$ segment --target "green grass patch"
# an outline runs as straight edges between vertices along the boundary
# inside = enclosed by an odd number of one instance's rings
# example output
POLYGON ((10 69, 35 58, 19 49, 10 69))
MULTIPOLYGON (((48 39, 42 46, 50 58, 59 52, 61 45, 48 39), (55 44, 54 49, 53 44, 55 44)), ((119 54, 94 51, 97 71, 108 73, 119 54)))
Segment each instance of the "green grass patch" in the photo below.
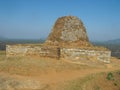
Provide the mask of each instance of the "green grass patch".
POLYGON ((114 77, 112 73, 110 71, 107 75, 106 79, 109 80, 114 80, 114 77))

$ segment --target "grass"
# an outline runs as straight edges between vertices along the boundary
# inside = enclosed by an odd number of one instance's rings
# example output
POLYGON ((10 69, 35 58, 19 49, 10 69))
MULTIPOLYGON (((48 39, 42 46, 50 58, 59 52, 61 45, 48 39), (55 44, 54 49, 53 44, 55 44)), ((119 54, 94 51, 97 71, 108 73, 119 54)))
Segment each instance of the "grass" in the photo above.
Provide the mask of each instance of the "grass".
POLYGON ((5 60, 6 51, 0 51, 0 60, 5 60))
POLYGON ((113 80, 114 78, 112 73, 110 71, 107 75, 106 79, 109 80, 113 80))
MULTIPOLYGON (((0 51, 0 72, 6 72, 10 74, 14 74, 26 76, 40 75, 42 73, 46 74, 47 73, 51 73, 49 72, 53 70, 57 72, 76 70, 86 69, 91 68, 96 68, 94 67, 93 67, 85 65, 74 64, 65 62, 61 60, 52 59, 48 58, 32 57, 6 57, 5 55, 5 51, 0 51)), ((115 71, 117 72, 100 73, 96 74, 92 74, 83 78, 78 78, 74 80, 70 81, 66 81, 61 83, 57 85, 58 89, 56 90, 119 90, 120 88, 120 71, 115 71), (114 77, 114 81, 113 79, 114 77)), ((3 82, 7 83, 6 82, 6 79, 0 77, 0 85, 1 85, 5 84, 3 82)), ((14 87, 18 84, 17 81, 13 81, 12 83, 10 82, 9 84, 14 87)), ((51 87, 47 86, 45 90, 49 89, 51 87)), ((7 81, 9 79, 8 77, 7 81)))
POLYGON ((83 78, 79 78, 71 81, 63 82, 65 83, 60 85, 58 90, 118 90, 120 89, 120 85, 119 87, 120 83, 120 76, 118 72, 120 71, 115 72, 117 71, 113 72, 107 72, 109 73, 105 72, 94 74, 92 74, 83 78), (106 79, 106 77, 110 77, 111 79, 111 75, 113 79, 113 76, 115 80, 113 80, 115 81, 111 80, 106 79), (62 86, 62 89, 61 88, 62 86))
POLYGON ((16 86, 20 85, 18 84, 20 83, 15 80, 8 77, 6 78, 2 76, 0 76, 0 90, 9 90, 9 87, 13 88, 11 89, 14 90, 16 89, 16 86))
POLYGON ((92 74, 83 78, 79 78, 75 80, 67 82, 65 82, 64 86, 60 86, 63 87, 65 88, 61 90, 100 90, 100 87, 93 82, 93 80, 94 80, 97 75, 98 74, 92 74), (92 83, 95 85, 89 85, 91 81, 92 81, 92 83), (88 86, 93 86, 91 87, 88 86))
MULTIPOLYGON (((39 72, 39 74, 42 73, 46 73, 51 70, 53 70, 57 72, 59 72, 69 70, 75 70, 86 69, 87 67, 86 65, 81 65, 69 63, 65 62, 61 60, 52 59, 48 58, 32 57, 5 57, 5 53, 1 52, 0 53, 1 53, 0 56, 0 71, 3 72, 7 72, 11 74, 26 75, 37 75, 39 72)), ((88 67, 90 68, 91 68, 93 67, 88 67)))

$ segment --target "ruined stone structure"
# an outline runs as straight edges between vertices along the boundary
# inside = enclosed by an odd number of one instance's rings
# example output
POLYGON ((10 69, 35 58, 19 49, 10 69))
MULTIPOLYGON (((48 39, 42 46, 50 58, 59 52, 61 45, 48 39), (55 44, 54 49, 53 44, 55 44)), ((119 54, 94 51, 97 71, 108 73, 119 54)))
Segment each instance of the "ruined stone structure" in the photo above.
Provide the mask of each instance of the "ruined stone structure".
POLYGON ((46 43, 52 45, 56 45, 63 46, 63 47, 67 45, 68 47, 68 44, 74 47, 79 45, 80 48, 81 44, 83 46, 90 45, 86 30, 81 20, 78 20, 80 19, 74 16, 66 16, 58 18, 54 25, 52 30, 48 37, 48 40, 47 38, 46 43))
POLYGON ((34 56, 32 55, 36 56, 49 57, 57 58, 58 57, 57 52, 57 48, 51 47, 38 46, 30 45, 7 45, 7 47, 6 52, 8 57, 11 56, 34 56))
POLYGON ((88 39, 87 35, 86 30, 81 20, 80 21, 77 17, 71 16, 67 16, 59 18, 58 18, 52 30, 52 31, 48 37, 47 42, 48 40, 53 42, 57 41, 61 42, 62 41, 68 42, 81 41, 88 41, 88 39))
POLYGON ((91 59, 97 60, 108 63, 110 63, 110 59, 111 53, 110 51, 98 50, 93 50, 95 49, 91 50, 87 49, 88 50, 84 49, 72 48, 62 48, 61 53, 61 57, 63 57, 70 60, 75 61, 79 62, 77 61, 82 60, 93 60, 91 59))
POLYGON ((81 20, 78 18, 74 16, 66 16, 58 18, 54 25, 52 30, 47 39, 45 43, 39 46, 31 45, 33 46, 27 45, 7 45, 6 52, 7 56, 30 56, 34 55, 44 57, 42 56, 46 57, 63 58, 67 58, 69 60, 75 61, 77 59, 78 61, 83 60, 93 59, 109 63, 110 61, 111 51, 108 50, 108 49, 101 47, 103 48, 93 46, 89 41, 86 30, 81 20))

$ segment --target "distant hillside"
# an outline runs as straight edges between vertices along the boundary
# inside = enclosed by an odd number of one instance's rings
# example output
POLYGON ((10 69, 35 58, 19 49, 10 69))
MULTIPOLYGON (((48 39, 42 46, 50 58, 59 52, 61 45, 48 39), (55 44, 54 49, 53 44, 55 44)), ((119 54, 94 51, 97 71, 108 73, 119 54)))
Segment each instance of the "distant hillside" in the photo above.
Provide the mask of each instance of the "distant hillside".
POLYGON ((1 43, 12 44, 20 44, 33 43, 41 43, 45 42, 45 39, 10 39, 2 37, 0 37, 0 41, 1 43))
POLYGON ((103 45, 109 44, 120 45, 120 39, 114 39, 114 40, 102 41, 91 41, 92 43, 96 45, 96 44, 100 45, 101 43, 102 45, 105 44, 103 45))
POLYGON ((92 45, 103 46, 111 50, 112 52, 112 54, 111 52, 112 56, 119 58, 120 58, 120 39, 114 39, 116 40, 112 40, 101 42, 93 41, 92 43, 94 44, 92 45))
POLYGON ((120 44, 120 39, 113 39, 115 40, 110 40, 106 41, 106 43, 113 44, 120 44))
POLYGON ((6 50, 6 44, 28 44, 41 43, 45 42, 45 39, 9 39, 2 37, 0 37, 0 50, 6 50))
POLYGON ((0 42, 0 50, 6 50, 6 44, 2 42, 0 42))
POLYGON ((8 39, 7 38, 0 36, 0 42, 4 42, 8 39))

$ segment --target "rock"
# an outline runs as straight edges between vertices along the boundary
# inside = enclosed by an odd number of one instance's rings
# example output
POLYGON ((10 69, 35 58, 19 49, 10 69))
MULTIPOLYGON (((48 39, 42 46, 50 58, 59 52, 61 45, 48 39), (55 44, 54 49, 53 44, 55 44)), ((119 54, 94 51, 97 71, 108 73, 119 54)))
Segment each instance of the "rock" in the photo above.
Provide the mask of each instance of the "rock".
POLYGON ((53 27, 53 28, 46 41, 46 43, 51 45, 52 44, 54 45, 56 41, 58 46, 59 45, 60 45, 64 43, 64 45, 66 44, 67 46, 68 42, 70 44, 74 43, 74 44, 76 43, 83 46, 84 45, 89 45, 85 43, 89 43, 89 41, 86 30, 81 20, 78 18, 74 16, 66 16, 58 18, 53 27))

